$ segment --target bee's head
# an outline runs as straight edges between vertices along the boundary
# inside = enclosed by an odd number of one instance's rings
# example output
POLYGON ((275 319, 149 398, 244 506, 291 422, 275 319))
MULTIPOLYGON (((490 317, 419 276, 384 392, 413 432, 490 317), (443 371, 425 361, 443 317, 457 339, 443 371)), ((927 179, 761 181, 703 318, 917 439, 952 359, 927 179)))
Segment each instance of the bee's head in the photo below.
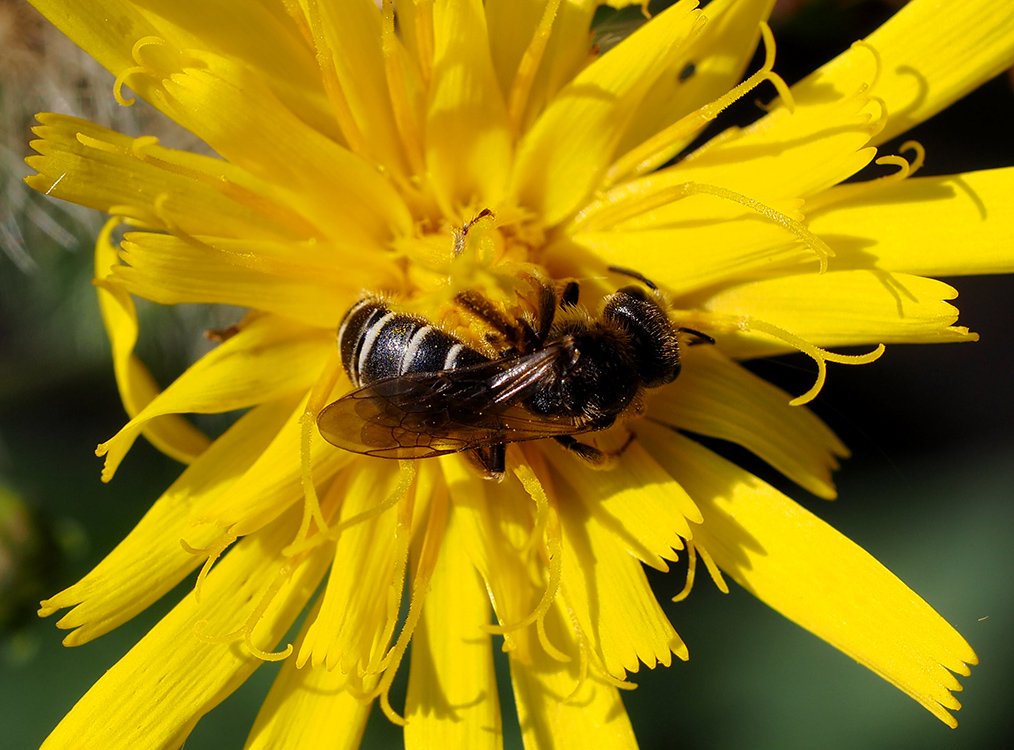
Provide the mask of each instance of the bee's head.
POLYGON ((678 330, 671 322, 665 309, 657 296, 649 293, 639 286, 632 285, 620 289, 608 298, 604 311, 604 319, 621 328, 629 337, 641 382, 647 387, 657 387, 673 381, 681 371, 678 344, 678 330))

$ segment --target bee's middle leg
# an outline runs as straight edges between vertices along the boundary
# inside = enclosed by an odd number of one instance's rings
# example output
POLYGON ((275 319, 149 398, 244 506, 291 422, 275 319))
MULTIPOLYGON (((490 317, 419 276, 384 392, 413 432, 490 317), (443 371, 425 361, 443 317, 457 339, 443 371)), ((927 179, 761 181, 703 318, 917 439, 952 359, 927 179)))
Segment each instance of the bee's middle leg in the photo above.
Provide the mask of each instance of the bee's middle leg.
POLYGON ((596 447, 580 441, 570 435, 554 436, 555 441, 596 468, 606 468, 622 455, 636 438, 635 432, 629 432, 626 441, 616 450, 604 451, 596 447))

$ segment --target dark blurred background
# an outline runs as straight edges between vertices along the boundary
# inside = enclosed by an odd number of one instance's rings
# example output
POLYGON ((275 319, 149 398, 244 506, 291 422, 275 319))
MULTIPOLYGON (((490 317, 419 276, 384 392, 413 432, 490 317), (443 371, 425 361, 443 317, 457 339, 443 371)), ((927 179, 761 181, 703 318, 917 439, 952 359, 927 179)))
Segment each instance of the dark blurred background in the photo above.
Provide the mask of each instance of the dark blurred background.
MULTIPOLYGON (((1009 276, 948 279, 960 291, 961 322, 982 334, 976 345, 892 347, 876 364, 854 368, 831 365, 828 382, 813 407, 849 445, 854 455, 837 475, 841 499, 829 504, 781 483, 791 494, 879 558, 964 633, 983 662, 966 682, 959 728, 951 732, 903 694, 737 589, 726 597, 701 580, 687 603, 665 605, 691 652, 691 662, 635 675, 640 687, 625 699, 643 748, 737 748, 999 748, 1010 728, 1014 554, 1009 536, 1014 528, 1014 399, 1011 394, 1014 281, 1009 276)), ((35 618, 36 602, 78 579, 124 536, 180 468, 140 440, 110 486, 101 485, 93 446, 116 432, 123 420, 91 284, 91 249, 102 217, 36 197, 20 183, 31 115, 39 109, 75 113, 131 133, 158 133, 165 144, 188 146, 191 142, 141 106, 125 111, 111 101, 111 77, 38 22, 22 0, 0 0, 0 181, 0 721, 0 747, 34 748, 89 686, 188 589, 182 588, 122 628, 82 648, 65 650, 53 621, 35 618)), ((927 147, 926 175, 1014 165, 1014 101, 1010 75, 1001 76, 908 135, 927 147)), ((897 3, 868 0, 781 3, 773 24, 779 50, 776 69, 791 83, 868 33, 893 13, 897 3)), ((216 323, 198 306, 164 310, 144 306, 141 313, 150 332, 140 352, 163 383, 200 352, 199 330, 216 323)), ((269 664, 199 725, 187 748, 240 747, 276 667, 269 664)), ((812 384, 812 363, 800 357, 756 363, 754 369, 796 394, 812 384)), ((376 715, 368 728, 366 747, 386 747, 401 741, 398 732, 376 715)), ((723 126, 752 119, 757 110, 747 101, 721 121, 723 126)), ((656 577, 663 601, 679 587, 676 579, 656 577)), ((517 729, 505 714, 508 746, 519 744, 517 729)), ((781 482, 762 467, 751 464, 768 479, 781 482)))

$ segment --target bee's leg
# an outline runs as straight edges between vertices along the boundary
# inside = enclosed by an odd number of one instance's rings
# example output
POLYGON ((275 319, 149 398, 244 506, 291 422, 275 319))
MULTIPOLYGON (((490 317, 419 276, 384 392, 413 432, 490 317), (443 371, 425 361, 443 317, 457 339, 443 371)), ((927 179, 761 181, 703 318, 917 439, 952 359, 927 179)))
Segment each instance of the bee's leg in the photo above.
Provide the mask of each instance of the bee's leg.
POLYGON ((572 280, 572 281, 567 282, 561 294, 560 303, 560 307, 576 306, 578 302, 580 289, 577 281, 572 280))
POLYGON ((501 443, 486 447, 473 448, 467 455, 479 471, 483 478, 499 482, 503 480, 505 472, 505 453, 506 445, 501 443))
POLYGON ((518 351, 529 351, 534 348, 533 342, 536 336, 530 325, 525 321, 514 321, 509 318, 483 295, 472 290, 467 290, 458 294, 454 299, 457 304, 483 321, 503 336, 508 345, 518 351))
POLYGON ((540 278, 534 280, 539 292, 537 325, 535 346, 542 346, 545 342, 554 321, 557 307, 557 298, 554 286, 540 278))
POLYGON ((716 343, 715 339, 711 336, 695 329, 684 327, 680 327, 676 330, 680 333, 686 333, 691 335, 690 346, 702 344, 708 344, 713 345, 716 343))
POLYGON ((554 440, 596 468, 605 468, 622 455, 637 436, 634 432, 629 432, 626 441, 617 449, 610 451, 604 451, 591 445, 584 443, 569 435, 554 436, 554 440))

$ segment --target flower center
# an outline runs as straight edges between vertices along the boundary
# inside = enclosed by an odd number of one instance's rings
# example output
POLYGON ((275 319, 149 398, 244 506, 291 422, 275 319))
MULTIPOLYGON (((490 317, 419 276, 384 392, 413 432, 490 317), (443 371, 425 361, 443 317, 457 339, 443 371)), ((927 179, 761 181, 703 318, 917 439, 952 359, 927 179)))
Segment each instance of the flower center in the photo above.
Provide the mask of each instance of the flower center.
POLYGON ((507 210, 495 212, 485 208, 475 212, 472 218, 456 227, 445 224, 435 231, 422 231, 415 237, 395 242, 394 249, 399 256, 403 274, 402 288, 390 290, 397 295, 400 307, 431 319, 452 330, 468 329, 470 322, 462 316, 454 302, 463 292, 477 293, 491 300, 508 314, 518 313, 519 298, 526 294, 528 287, 524 280, 532 275, 547 276, 545 269, 538 265, 544 243, 544 236, 539 226, 523 221, 519 212, 507 210))

